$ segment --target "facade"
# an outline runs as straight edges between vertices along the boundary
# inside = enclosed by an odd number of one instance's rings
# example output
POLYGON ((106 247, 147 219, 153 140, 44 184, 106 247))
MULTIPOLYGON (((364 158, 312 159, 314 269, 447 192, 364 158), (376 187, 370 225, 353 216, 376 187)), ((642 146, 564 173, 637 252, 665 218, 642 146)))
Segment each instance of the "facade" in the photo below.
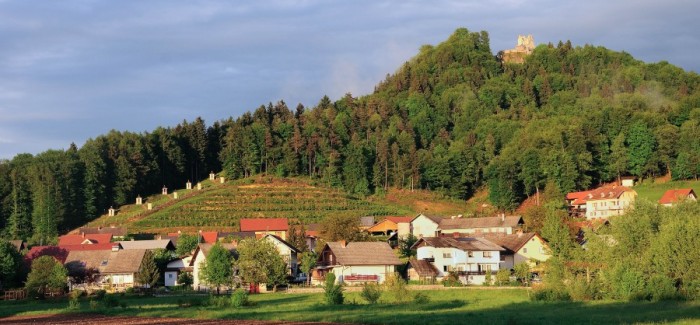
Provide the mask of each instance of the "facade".
POLYGON ((529 263, 531 267, 535 267, 540 262, 545 261, 551 257, 549 248, 544 240, 537 234, 533 232, 527 233, 520 232, 513 234, 501 234, 497 233, 483 234, 478 235, 506 249, 502 253, 501 251, 499 268, 504 269, 513 269, 515 265, 522 263, 529 263))
POLYGON ((439 224, 443 218, 436 216, 431 216, 420 214, 411 221, 411 226, 413 235, 418 238, 427 237, 435 237, 439 236, 439 224))
POLYGON ((689 189, 679 189, 669 190, 664 193, 662 197, 658 202, 661 205, 670 207, 677 203, 685 201, 697 201, 697 196, 693 189, 687 188, 689 189))
POLYGON ((385 219, 378 223, 367 229, 367 231, 373 235, 382 235, 389 236, 395 233, 397 233, 399 237, 405 237, 410 233, 410 229, 411 222, 413 218, 409 217, 386 217, 385 219))
MULTIPOLYGON (((200 275, 201 268, 202 264, 206 261, 206 256, 214 245, 214 244, 203 243, 198 245, 194 252, 189 264, 192 269, 193 281, 193 288, 196 290, 209 289, 208 286, 200 275)), ((221 244, 221 246, 227 250, 232 254, 236 254, 236 245, 232 244, 221 244)))
POLYGON ((73 273, 85 272, 89 270, 96 270, 99 275, 96 279, 95 283, 89 284, 72 284, 72 287, 84 287, 87 285, 91 285, 102 288, 120 291, 136 285, 135 276, 141 267, 146 249, 122 250, 115 246, 114 250, 69 251, 64 264, 68 270, 69 274, 73 273))
POLYGON ((412 234, 418 238, 429 237, 438 237, 446 235, 461 234, 498 233, 513 234, 523 223, 521 216, 506 216, 503 214, 495 217, 465 218, 460 215, 445 218, 420 214, 411 221, 412 234))
POLYGON ((185 256, 187 257, 180 258, 170 262, 167 264, 166 269, 164 276, 164 283, 166 287, 171 287, 179 285, 178 280, 179 274, 189 272, 190 274, 193 270, 189 265, 192 259, 192 256, 185 256))
POLYGON ((369 282, 383 283, 387 276, 395 273, 395 266, 402 264, 396 255, 388 244, 384 242, 353 242, 349 243, 342 241, 340 242, 331 242, 326 244, 319 255, 316 268, 312 272, 312 284, 322 284, 325 277, 328 273, 334 273, 337 283, 343 283, 351 285, 369 282))
POLYGON ((287 234, 289 227, 287 218, 249 218, 240 220, 240 232, 253 232, 256 234, 256 238, 261 238, 268 234, 275 235, 285 240, 287 239, 287 234))
POLYGON ((416 259, 426 261, 433 265, 437 272, 436 279, 440 279, 446 277, 448 273, 452 272, 458 275, 461 282, 468 284, 483 284, 487 273, 493 274, 499 270, 501 260, 500 253, 506 250, 502 247, 482 238, 462 237, 457 238, 445 237, 424 237, 419 240, 413 246, 417 252, 416 259))
POLYGON ((607 219, 612 216, 623 215, 626 209, 630 207, 636 199, 637 195, 636 191, 624 186, 611 185, 598 188, 594 190, 568 193, 566 197, 570 216, 575 217, 584 217, 588 220, 601 219, 607 219))
POLYGON ((297 255, 299 250, 289 243, 277 236, 273 235, 266 235, 263 239, 272 242, 275 247, 284 260, 287 264, 288 273, 293 276, 296 276, 298 269, 298 260, 297 255))

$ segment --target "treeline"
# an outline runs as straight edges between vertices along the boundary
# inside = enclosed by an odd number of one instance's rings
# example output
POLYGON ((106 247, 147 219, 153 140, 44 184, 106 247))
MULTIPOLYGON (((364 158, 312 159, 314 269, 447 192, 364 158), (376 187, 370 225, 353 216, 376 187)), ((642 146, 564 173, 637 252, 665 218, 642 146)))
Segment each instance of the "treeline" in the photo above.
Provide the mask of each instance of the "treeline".
POLYGON ((696 178, 700 172, 700 77, 664 62, 646 65, 627 54, 592 46, 574 47, 568 42, 538 46, 523 64, 504 64, 491 52, 488 33, 458 29, 448 40, 436 46, 422 46, 419 54, 377 85, 373 94, 357 98, 349 94, 334 102, 325 96, 311 109, 300 104, 292 110, 282 100, 206 128, 202 120, 144 134, 113 132, 66 151, 49 151, 36 156, 20 155, 0 165, 0 220, 7 236, 26 237, 38 231, 42 238, 95 217, 111 205, 129 203, 138 194, 157 192, 162 185, 179 187, 188 179, 198 179, 212 170, 223 170, 230 179, 265 173, 283 176, 306 175, 358 195, 370 195, 391 187, 433 189, 464 200, 488 184, 492 203, 502 210, 512 209, 526 197, 541 190, 546 183, 555 183, 561 192, 583 189, 629 174, 646 177, 669 173, 678 179, 696 178))

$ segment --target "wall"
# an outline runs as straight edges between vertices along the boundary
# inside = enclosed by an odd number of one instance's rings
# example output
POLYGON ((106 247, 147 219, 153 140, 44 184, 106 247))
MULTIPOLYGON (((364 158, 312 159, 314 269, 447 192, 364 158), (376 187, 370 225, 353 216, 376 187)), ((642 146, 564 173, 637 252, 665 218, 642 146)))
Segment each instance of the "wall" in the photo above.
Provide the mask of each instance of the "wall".
POLYGON ((426 217, 421 215, 413 220, 411 223, 413 229, 413 233, 417 238, 428 237, 435 237, 436 235, 438 225, 433 221, 426 217))
MULTIPOLYGON (((345 275, 378 275, 378 283, 383 283, 386 279, 386 275, 395 273, 395 267, 392 265, 371 265, 367 266, 363 265, 364 266, 339 266, 335 267, 332 271, 336 277, 336 283, 340 283, 345 275)), ((356 284, 362 284, 354 282, 344 282, 349 285, 356 284)))
POLYGON ((551 256, 545 246, 545 243, 537 236, 533 236, 522 248, 515 253, 514 258, 514 265, 524 262, 529 262, 530 259, 535 259, 541 261, 545 261, 551 256))
POLYGON ((164 276, 165 280, 165 286, 167 287, 171 287, 179 285, 177 283, 178 271, 167 271, 164 276))

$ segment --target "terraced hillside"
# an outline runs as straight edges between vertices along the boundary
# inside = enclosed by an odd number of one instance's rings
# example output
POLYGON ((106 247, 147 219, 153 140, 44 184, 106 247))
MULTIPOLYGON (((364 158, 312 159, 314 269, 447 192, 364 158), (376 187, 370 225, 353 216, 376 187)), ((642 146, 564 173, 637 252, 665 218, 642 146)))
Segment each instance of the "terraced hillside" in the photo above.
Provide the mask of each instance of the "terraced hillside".
MULTIPOLYGON (((126 226, 130 233, 150 233, 159 234, 178 231, 191 232, 199 230, 211 230, 238 231, 240 218, 261 217, 283 217, 302 220, 306 223, 318 222, 327 215, 363 216, 412 215, 418 212, 416 207, 391 200, 377 198, 365 199, 350 195, 340 190, 316 185, 311 180, 301 179, 275 178, 267 176, 246 179, 222 184, 208 180, 202 182, 202 189, 185 190, 177 189, 179 199, 173 199, 172 191, 169 195, 154 195, 144 198, 144 205, 129 205, 120 207, 115 216, 104 215, 88 224, 88 226, 102 226, 117 225, 126 226), (147 203, 152 203, 153 210, 147 210, 147 203)), ((458 210, 465 204, 462 202, 442 199, 436 206, 443 207, 445 212, 458 210)), ((429 200, 440 201, 437 195, 427 196, 429 200)), ((386 197, 398 195, 391 192, 386 197)))

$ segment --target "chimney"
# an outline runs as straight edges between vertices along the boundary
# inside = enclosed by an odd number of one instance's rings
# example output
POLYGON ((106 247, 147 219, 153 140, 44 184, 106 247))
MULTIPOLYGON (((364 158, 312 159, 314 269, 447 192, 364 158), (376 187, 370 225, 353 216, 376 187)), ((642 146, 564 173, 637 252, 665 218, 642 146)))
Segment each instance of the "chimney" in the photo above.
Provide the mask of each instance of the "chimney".
POLYGON ((504 222, 505 220, 505 213, 502 213, 501 216, 501 221, 504 222))
POLYGON ((347 245, 347 241, 346 240, 342 240, 340 241, 339 241, 342 248, 346 248, 347 245))
POLYGON ((83 239, 84 237, 85 239, 85 234, 83 231, 81 234, 83 239))
POLYGON ((119 251, 120 247, 118 243, 114 243, 112 246, 112 247, 111 251, 114 252, 119 251))
POLYGON ((454 233, 453 234, 453 238, 459 238, 460 236, 460 234, 456 232, 454 233))

